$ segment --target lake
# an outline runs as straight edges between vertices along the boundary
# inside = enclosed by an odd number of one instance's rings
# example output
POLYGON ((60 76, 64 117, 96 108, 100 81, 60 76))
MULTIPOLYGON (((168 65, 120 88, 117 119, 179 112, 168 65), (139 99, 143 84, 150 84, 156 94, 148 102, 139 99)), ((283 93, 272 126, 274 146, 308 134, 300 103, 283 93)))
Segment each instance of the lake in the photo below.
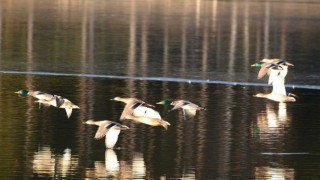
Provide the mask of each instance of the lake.
POLYGON ((90 1, 66 0, 55 1, 43 0, 2 0, 0 8, 0 179, 211 179, 318 179, 320 175, 320 117, 319 112, 320 66, 319 31, 320 3, 316 1, 251 1, 193 0, 161 1, 153 0, 121 1, 97 0, 90 1), (167 131, 161 127, 154 127, 127 120, 118 120, 125 104, 109 100, 117 96, 138 98, 152 104, 164 99, 187 99, 204 107, 208 110, 198 112, 193 120, 185 121, 181 110, 169 111, 172 107, 156 105, 155 109, 171 124, 167 131), (279 103, 253 97, 254 94, 271 92, 272 87, 267 84, 267 78, 257 79, 258 68, 249 66, 265 58, 281 58, 293 63, 286 78, 287 91, 298 96, 295 103, 279 103), (105 149, 104 140, 94 140, 97 127, 82 124, 88 119, 103 120, 107 119, 127 125, 130 129, 121 132, 115 149, 105 149), (79 106, 68 120, 64 109, 51 107, 39 107, 35 98, 14 94, 21 89, 37 90, 63 96, 79 106))

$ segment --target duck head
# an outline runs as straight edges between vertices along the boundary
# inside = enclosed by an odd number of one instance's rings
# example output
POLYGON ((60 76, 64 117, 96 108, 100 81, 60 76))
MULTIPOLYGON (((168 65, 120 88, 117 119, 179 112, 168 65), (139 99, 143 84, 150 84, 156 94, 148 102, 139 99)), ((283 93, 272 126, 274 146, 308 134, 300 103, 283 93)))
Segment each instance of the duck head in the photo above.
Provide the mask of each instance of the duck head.
POLYGON ((157 104, 170 105, 172 104, 172 101, 168 100, 162 100, 162 101, 155 103, 157 104))
POLYGON ((115 97, 109 100, 118 101, 119 101, 123 98, 119 97, 115 97))
POLYGON ((93 120, 88 120, 86 121, 81 123, 84 124, 97 124, 97 122, 93 120))
POLYGON ((250 66, 254 67, 261 67, 262 65, 262 63, 255 63, 250 66))
POLYGON ((30 92, 27 90, 20 90, 16 92, 15 93, 23 95, 26 95, 30 92))

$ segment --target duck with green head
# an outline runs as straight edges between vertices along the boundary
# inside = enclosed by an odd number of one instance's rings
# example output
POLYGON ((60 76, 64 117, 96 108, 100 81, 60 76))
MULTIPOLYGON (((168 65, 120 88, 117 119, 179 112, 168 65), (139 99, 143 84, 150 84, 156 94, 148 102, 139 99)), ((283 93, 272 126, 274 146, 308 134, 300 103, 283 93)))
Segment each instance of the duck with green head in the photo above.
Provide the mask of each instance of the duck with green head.
MULTIPOLYGON (((286 67, 290 66, 294 66, 293 64, 283 60, 274 58, 276 59, 263 59, 259 62, 261 63, 255 63, 250 66, 255 67, 260 67, 260 69, 257 78, 260 79, 266 75, 266 74, 270 75, 270 68, 267 68, 272 64, 283 67, 286 66, 286 67)), ((287 71, 284 71, 282 72, 284 76, 286 75, 287 71)))
POLYGON ((174 106, 170 111, 181 108, 183 111, 184 118, 185 120, 192 119, 195 117, 197 111, 205 110, 206 109, 196 104, 186 100, 170 100, 166 99, 156 103, 157 104, 167 105, 171 105, 174 106))
POLYGON ((295 102, 296 100, 293 94, 288 94, 287 96, 285 85, 285 77, 287 69, 287 66, 283 66, 274 64, 270 64, 274 66, 280 66, 278 67, 273 67, 268 65, 268 67, 270 70, 269 84, 270 83, 271 83, 273 87, 272 92, 268 94, 263 93, 259 93, 253 96, 256 97, 269 99, 271 100, 282 103, 285 102, 295 102))
POLYGON ((66 111, 68 117, 69 119, 72 113, 72 109, 81 109, 76 105, 74 104, 69 100, 60 96, 50 94, 39 91, 25 90, 20 90, 16 92, 15 93, 23 95, 28 95, 38 99, 39 100, 35 101, 39 103, 39 105, 52 106, 60 108, 64 108, 66 111))
POLYGON ((14 93, 16 93, 22 95, 28 95, 38 99, 41 100, 49 101, 53 99, 54 97, 54 95, 46 93, 40 91, 24 90, 20 90, 14 93))

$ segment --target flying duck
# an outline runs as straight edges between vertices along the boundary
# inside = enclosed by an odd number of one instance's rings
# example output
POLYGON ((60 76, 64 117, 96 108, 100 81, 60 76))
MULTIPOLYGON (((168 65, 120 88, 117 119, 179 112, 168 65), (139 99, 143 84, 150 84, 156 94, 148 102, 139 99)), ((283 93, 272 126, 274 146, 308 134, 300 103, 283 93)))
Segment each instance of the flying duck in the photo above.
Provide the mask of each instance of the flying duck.
POLYGON ((127 115, 140 116, 148 117, 151 118, 162 119, 158 111, 157 111, 151 108, 154 107, 154 106, 147 103, 141 100, 134 98, 128 98, 116 97, 110 100, 119 101, 125 103, 127 103, 126 104, 120 118, 120 120, 124 120, 125 119, 127 115))
POLYGON ((184 120, 193 119, 196 114, 196 111, 204 110, 206 109, 196 104, 186 100, 166 100, 168 99, 157 102, 157 104, 167 105, 171 105, 174 106, 170 111, 181 108, 183 110, 184 120))
POLYGON ((87 122, 83 122, 83 124, 95 125, 99 126, 98 130, 97 130, 94 138, 96 139, 100 139, 104 137, 105 137, 105 142, 106 148, 113 148, 115 145, 118 139, 118 136, 121 130, 126 130, 130 128, 126 126, 119 124, 119 123, 107 120, 98 121, 90 120, 85 121, 87 122))

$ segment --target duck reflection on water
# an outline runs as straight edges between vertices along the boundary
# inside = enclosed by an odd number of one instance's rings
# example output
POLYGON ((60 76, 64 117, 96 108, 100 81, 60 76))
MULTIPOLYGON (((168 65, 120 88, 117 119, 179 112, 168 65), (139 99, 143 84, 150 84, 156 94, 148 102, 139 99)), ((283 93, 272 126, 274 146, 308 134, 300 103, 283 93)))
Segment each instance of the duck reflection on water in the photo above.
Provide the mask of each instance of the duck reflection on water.
POLYGON ((255 173, 255 179, 261 179, 274 180, 272 179, 281 180, 293 180, 294 178, 294 169, 285 167, 277 167, 263 166, 261 167, 256 167, 255 170, 254 175, 255 173))
POLYGON ((132 156, 132 160, 119 160, 118 155, 119 151, 118 150, 110 149, 106 149, 105 152, 105 157, 104 162, 102 161, 95 161, 94 164, 94 168, 88 168, 86 171, 86 177, 106 178, 123 179, 127 179, 142 178, 146 177, 146 168, 144 160, 142 153, 136 152, 134 152, 132 156))
POLYGON ((257 115, 257 120, 258 121, 253 121, 254 124, 256 122, 256 125, 252 125, 253 128, 252 131, 254 137, 259 137, 261 143, 267 142, 270 143, 270 141, 274 136, 278 137, 277 140, 282 140, 278 138, 282 138, 287 131, 287 128, 290 127, 291 120, 291 116, 287 114, 287 104, 285 103, 280 103, 278 104, 278 108, 276 108, 274 103, 270 102, 265 105, 265 110, 263 110, 259 113, 257 115))
POLYGON ((257 116, 256 126, 254 124, 251 132, 260 145, 261 151, 262 151, 261 155, 264 158, 273 158, 269 161, 266 161, 267 164, 261 166, 255 167, 254 176, 255 174, 255 179, 294 179, 295 169, 277 163, 280 162, 284 163, 282 154, 292 155, 301 153, 286 153, 290 150, 284 145, 285 137, 291 125, 291 115, 287 113, 287 103, 279 103, 277 107, 274 102, 270 102, 265 105, 265 110, 262 110, 257 116), (267 156, 270 155, 280 155, 275 158, 273 156, 267 156))
POLYGON ((78 157, 75 156, 71 154, 71 149, 67 148, 65 149, 63 154, 62 155, 58 154, 55 154, 52 152, 50 147, 40 147, 39 149, 33 156, 32 164, 33 168, 33 173, 38 175, 36 176, 40 177, 42 176, 46 177, 50 176, 51 177, 68 177, 74 171, 78 168, 79 161, 78 157))

